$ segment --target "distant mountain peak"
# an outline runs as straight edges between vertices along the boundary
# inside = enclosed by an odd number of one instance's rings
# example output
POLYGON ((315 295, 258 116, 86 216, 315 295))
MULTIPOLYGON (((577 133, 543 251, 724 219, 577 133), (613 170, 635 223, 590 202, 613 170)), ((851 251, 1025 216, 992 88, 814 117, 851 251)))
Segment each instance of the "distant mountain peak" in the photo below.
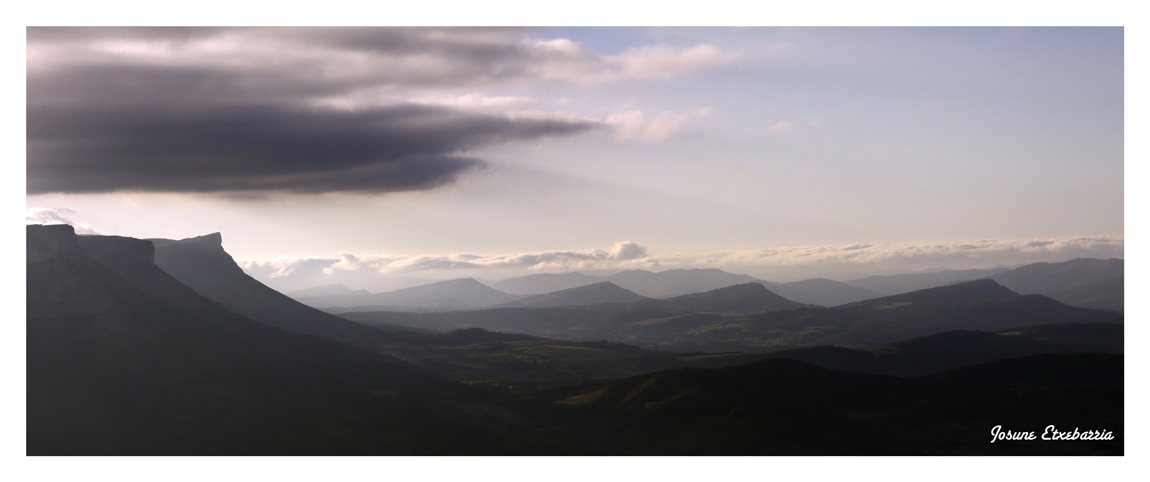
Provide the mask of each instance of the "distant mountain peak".
POLYGON ((995 281, 991 279, 980 279, 938 288, 934 289, 955 294, 965 294, 977 296, 1017 296, 1018 294, 995 281))
POLYGON ((483 284, 471 277, 466 277, 464 278, 458 278, 450 280, 445 281, 442 283, 465 284, 483 284))
POLYGON ((746 296, 761 295, 765 293, 772 295, 776 294, 767 288, 761 283, 755 282, 729 286, 700 293, 696 293, 684 295, 670 299, 707 296, 726 296, 735 295, 746 296))
POLYGON ((875 302, 879 303, 905 301, 916 301, 932 299, 941 300, 985 300, 1015 298, 1021 296, 991 279, 979 279, 938 287, 925 289, 897 295, 860 302, 865 304, 875 302))
POLYGON ((704 292, 690 294, 659 300, 642 301, 628 305, 630 309, 659 309, 683 311, 722 312, 727 311, 771 311, 804 308, 809 306, 786 299, 771 291, 759 282, 753 282, 723 287, 704 292))
POLYGON ((581 290, 602 289, 607 288, 624 289, 609 281, 603 281, 579 287, 572 288, 566 291, 581 290))
POLYGON ((608 281, 604 281, 586 285, 532 296, 504 304, 503 306, 534 307, 581 306, 616 303, 626 303, 649 299, 608 281))

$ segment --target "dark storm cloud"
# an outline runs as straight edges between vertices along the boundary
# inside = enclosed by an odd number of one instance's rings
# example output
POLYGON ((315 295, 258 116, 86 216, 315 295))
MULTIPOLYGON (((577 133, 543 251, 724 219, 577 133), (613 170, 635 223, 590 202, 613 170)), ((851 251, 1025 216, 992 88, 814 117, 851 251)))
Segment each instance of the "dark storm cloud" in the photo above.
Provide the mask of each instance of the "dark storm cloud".
POLYGON ((137 191, 188 192, 381 192, 426 189, 447 183, 466 170, 486 165, 468 151, 499 143, 578 134, 601 126, 598 121, 562 115, 528 115, 468 110, 448 105, 429 105, 403 100, 403 94, 431 85, 456 84, 523 74, 532 55, 519 33, 499 30, 341 29, 28 29, 27 193, 137 191))
POLYGON ((540 119, 511 119, 503 116, 475 114, 442 107, 405 104, 355 111, 343 111, 276 106, 244 106, 174 109, 158 106, 120 108, 59 106, 30 108, 28 119, 28 192, 103 192, 119 190, 196 192, 278 190, 306 193, 341 191, 380 192, 431 188, 450 181, 463 170, 484 165, 483 161, 460 153, 472 148, 495 143, 577 133, 594 127, 594 123, 540 119))

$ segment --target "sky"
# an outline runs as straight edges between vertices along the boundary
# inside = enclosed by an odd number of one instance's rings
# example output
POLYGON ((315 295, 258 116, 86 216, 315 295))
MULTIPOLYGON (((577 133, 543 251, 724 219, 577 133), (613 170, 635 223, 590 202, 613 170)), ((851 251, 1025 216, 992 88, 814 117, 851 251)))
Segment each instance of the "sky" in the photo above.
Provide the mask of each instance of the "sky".
POLYGON ((779 282, 822 276, 837 279, 936 268, 978 268, 1087 257, 1124 257, 1124 31, 1120 28, 943 28, 107 29, 27 29, 27 222, 73 224, 79 233, 178 239, 221 231, 225 247, 250 274, 281 290, 335 282, 370 290, 382 278, 502 278, 530 273, 630 269, 717 268, 779 282))

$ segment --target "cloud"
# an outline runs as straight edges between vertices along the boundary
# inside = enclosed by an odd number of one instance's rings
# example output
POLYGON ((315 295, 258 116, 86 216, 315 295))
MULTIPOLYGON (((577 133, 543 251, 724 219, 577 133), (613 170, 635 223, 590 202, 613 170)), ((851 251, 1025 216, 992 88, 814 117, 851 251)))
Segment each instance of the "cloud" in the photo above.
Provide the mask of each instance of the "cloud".
POLYGON ((618 260, 631 260, 640 259, 648 257, 647 248, 637 243, 630 241, 616 243, 608 250, 612 258, 618 260))
POLYGON ((564 268, 593 269, 604 266, 640 262, 649 256, 646 246, 630 241, 614 243, 608 250, 593 249, 581 251, 552 251, 490 256, 467 254, 400 256, 387 255, 369 256, 358 256, 346 253, 333 257, 303 257, 240 261, 241 266, 247 271, 268 278, 276 278, 298 274, 334 274, 338 272, 368 271, 380 274, 391 274, 411 272, 497 269, 531 269, 564 268))
POLYGON ((174 192, 283 191, 298 193, 347 192, 388 192, 431 188, 452 181, 461 172, 486 165, 482 160, 463 153, 488 144, 575 134, 596 128, 595 122, 572 119, 513 118, 417 104, 401 104, 358 111, 341 111, 279 106, 242 106, 174 109, 161 104, 134 108, 110 106, 28 108, 28 194, 55 192, 164 191, 174 192))
POLYGON ((740 59, 740 53, 726 52, 712 45, 702 44, 685 49, 676 49, 666 45, 646 46, 630 50, 607 58, 606 61, 616 66, 622 76, 642 79, 665 78, 700 70, 734 63, 740 59))
MULTIPOLYGON (((471 152, 490 145, 580 134, 604 126, 601 121, 558 112, 538 111, 532 98, 481 95, 476 89, 556 82, 603 82, 665 78, 737 60, 738 56, 707 45, 682 48, 655 46, 604 57, 566 39, 533 40, 534 31, 521 29, 312 28, 28 28, 27 37, 28 194, 122 191, 266 193, 387 192, 435 188, 486 164, 471 152)), ((645 129, 645 139, 673 135, 678 120, 661 117, 645 129)))
POLYGON ((417 274, 432 276, 457 277, 464 275, 483 276, 512 276, 538 272, 558 272, 590 270, 717 268, 770 280, 803 279, 831 273, 847 273, 856 278, 881 272, 914 270, 943 267, 958 268, 981 268, 1037 262, 1053 262, 1082 257, 1109 258, 1124 256, 1124 239, 1121 235, 1067 238, 999 241, 981 240, 968 242, 876 245, 862 244, 786 247, 762 249, 728 250, 692 254, 652 253, 646 246, 630 241, 618 242, 606 250, 553 251, 485 256, 469 254, 401 256, 355 256, 347 254, 329 258, 286 258, 242 261, 241 266, 256 279, 281 281, 293 277, 296 286, 303 287, 335 282, 347 273, 354 274, 360 284, 365 279, 417 274))
POLYGON ((691 120, 709 118, 714 114, 710 108, 701 108, 689 113, 678 113, 665 110, 649 122, 643 112, 639 110, 633 110, 617 113, 610 116, 604 121, 605 124, 614 128, 617 139, 637 139, 649 141, 663 140, 682 133, 684 124, 691 120))
POLYGON ((26 224, 39 224, 48 225, 65 224, 72 225, 77 234, 98 234, 100 233, 88 224, 82 223, 76 223, 63 216, 66 214, 77 214, 73 210, 65 208, 58 209, 48 208, 29 208, 26 212, 26 224))
POLYGON ((1110 258, 1124 256, 1124 236, 1098 236, 1054 239, 1022 240, 983 240, 953 243, 891 244, 872 245, 866 244, 785 247, 768 249, 732 250, 692 255, 667 255, 658 257, 663 266, 736 267, 761 272, 784 270, 797 272, 831 268, 860 267, 913 270, 942 267, 959 268, 977 268, 1038 262, 1062 261, 1080 257, 1110 258))

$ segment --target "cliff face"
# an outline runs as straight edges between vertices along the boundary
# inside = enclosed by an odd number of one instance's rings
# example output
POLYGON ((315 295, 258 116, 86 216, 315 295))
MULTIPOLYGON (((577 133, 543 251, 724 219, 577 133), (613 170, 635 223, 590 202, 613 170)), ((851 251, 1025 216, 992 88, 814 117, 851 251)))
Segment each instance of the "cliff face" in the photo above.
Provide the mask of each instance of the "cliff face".
POLYGON ((88 261, 81 253, 73 227, 69 225, 28 225, 26 229, 27 237, 27 261, 26 274, 27 310, 29 319, 87 316, 96 326, 113 312, 114 302, 108 295, 106 287, 79 281, 79 275, 89 270, 88 261))
POLYGON ((155 264, 198 291, 202 287, 197 287, 197 281, 186 280, 182 277, 201 278, 200 274, 209 273, 239 278, 248 277, 222 246, 222 237, 220 233, 211 234, 179 240, 157 239, 149 239, 155 245, 155 264))
POLYGON ((222 246, 222 238, 218 232, 207 235, 179 240, 150 239, 155 248, 155 264, 165 272, 200 295, 218 303, 229 310, 261 323, 288 331, 325 337, 376 350, 384 344, 381 332, 306 306, 266 286, 244 273, 222 246))
POLYGON ((155 250, 150 241, 118 236, 78 236, 78 246, 84 255, 106 266, 135 271, 142 270, 157 269, 153 261, 155 250))
POLYGON ((72 256, 78 253, 77 237, 72 226, 61 223, 61 225, 27 225, 26 229, 27 237, 27 262, 45 259, 60 258, 72 256))

